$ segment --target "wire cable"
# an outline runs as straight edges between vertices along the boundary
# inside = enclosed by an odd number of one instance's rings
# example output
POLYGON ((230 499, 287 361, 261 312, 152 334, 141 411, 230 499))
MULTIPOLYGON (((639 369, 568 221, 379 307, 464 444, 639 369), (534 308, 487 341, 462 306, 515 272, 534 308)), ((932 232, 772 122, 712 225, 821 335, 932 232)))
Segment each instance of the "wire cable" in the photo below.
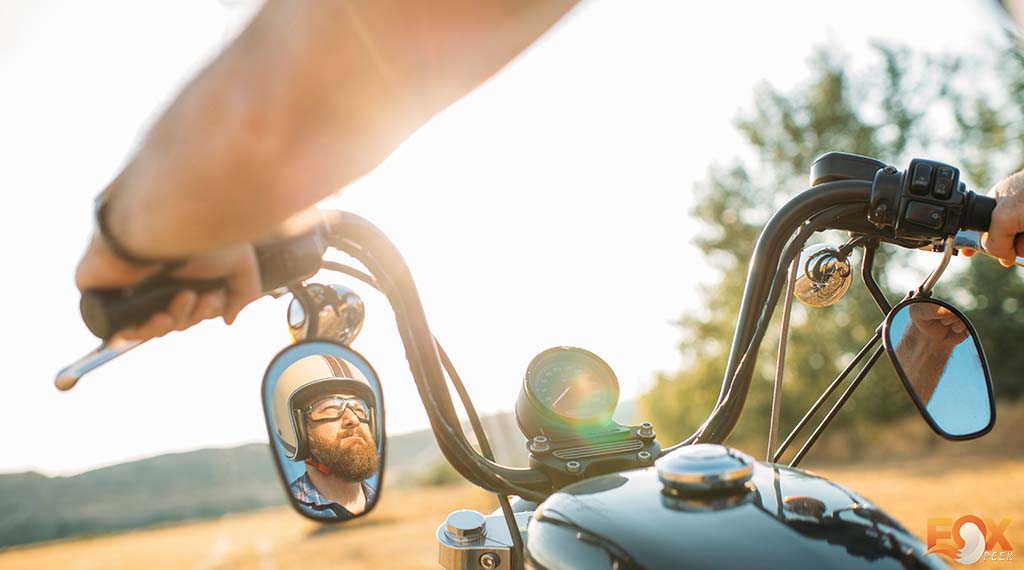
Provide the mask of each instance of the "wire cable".
MULTIPOLYGON (((435 336, 433 340, 441 360, 442 364, 466 411, 482 455, 491 462, 495 461, 495 457, 484 429, 480 418, 462 381, 449 357, 435 336)), ((513 545, 511 565, 514 570, 522 568, 522 555, 524 551, 524 545, 515 515, 507 495, 498 493, 497 497, 508 528, 513 545)), ((354 277, 378 291, 382 292, 375 279, 367 273, 343 264, 331 261, 324 261, 321 267, 354 277)))

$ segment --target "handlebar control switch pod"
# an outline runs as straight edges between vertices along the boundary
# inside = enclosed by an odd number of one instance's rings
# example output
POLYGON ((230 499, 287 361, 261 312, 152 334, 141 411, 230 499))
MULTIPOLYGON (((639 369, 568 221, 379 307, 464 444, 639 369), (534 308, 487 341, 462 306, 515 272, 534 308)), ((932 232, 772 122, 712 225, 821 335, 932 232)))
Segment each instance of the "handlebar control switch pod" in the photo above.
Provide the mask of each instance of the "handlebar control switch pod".
POLYGON ((952 236, 962 229, 987 230, 996 200, 970 192, 961 181, 959 170, 951 165, 926 159, 913 159, 906 170, 902 171, 889 167, 878 170, 874 175, 868 220, 881 229, 893 229, 896 238, 915 240, 937 240, 952 236))

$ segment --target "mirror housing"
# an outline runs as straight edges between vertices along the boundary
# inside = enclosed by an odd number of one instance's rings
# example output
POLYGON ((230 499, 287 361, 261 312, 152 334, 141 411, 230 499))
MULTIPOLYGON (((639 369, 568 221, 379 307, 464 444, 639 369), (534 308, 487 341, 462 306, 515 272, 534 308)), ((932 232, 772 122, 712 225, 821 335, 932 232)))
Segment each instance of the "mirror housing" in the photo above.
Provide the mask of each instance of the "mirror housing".
POLYGON ((322 339, 312 339, 289 346, 276 355, 266 370, 262 385, 262 399, 272 454, 281 480, 292 505, 300 513, 319 522, 339 522, 368 514, 379 500, 386 446, 382 389, 377 375, 366 359, 351 349, 336 342, 322 339))
POLYGON ((922 416, 939 436, 952 440, 966 440, 979 437, 991 431, 995 421, 995 406, 991 377, 983 349, 972 324, 960 311, 948 303, 928 297, 914 297, 898 304, 888 315, 883 326, 883 343, 897 373, 922 416))

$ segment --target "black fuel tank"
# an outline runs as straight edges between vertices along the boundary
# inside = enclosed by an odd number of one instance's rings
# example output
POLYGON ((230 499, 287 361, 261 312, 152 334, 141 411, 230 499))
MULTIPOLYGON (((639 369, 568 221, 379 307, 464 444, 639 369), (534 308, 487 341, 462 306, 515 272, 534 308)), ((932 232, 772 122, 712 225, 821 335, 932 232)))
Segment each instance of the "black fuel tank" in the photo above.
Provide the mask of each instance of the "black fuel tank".
POLYGON ((611 568, 677 569, 738 568, 790 569, 797 568, 877 569, 882 568, 948 568, 936 555, 925 556, 925 545, 889 516, 857 494, 809 472, 756 462, 749 482, 727 493, 719 491, 681 494, 667 490, 655 467, 592 478, 561 489, 538 507, 528 528, 527 568, 551 570, 611 568))

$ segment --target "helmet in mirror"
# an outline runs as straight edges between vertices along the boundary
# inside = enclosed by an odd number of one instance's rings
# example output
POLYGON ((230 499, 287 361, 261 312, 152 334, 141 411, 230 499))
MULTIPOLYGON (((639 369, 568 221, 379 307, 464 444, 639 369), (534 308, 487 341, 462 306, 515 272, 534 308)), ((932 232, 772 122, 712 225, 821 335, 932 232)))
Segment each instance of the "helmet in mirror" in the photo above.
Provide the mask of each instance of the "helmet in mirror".
POLYGON ((966 317, 952 305, 935 299, 916 297, 900 303, 887 316, 883 330, 883 342, 896 371, 918 409, 935 432, 944 438, 958 440, 977 438, 991 430, 996 417, 992 385, 988 365, 974 328, 966 317))
POLYGON ((333 521, 347 520, 369 512, 377 499, 385 446, 382 397, 380 384, 372 368, 364 358, 347 347, 327 340, 311 340, 292 345, 277 355, 268 368, 263 380, 263 400, 268 432, 279 473, 297 511, 318 520, 333 521))

